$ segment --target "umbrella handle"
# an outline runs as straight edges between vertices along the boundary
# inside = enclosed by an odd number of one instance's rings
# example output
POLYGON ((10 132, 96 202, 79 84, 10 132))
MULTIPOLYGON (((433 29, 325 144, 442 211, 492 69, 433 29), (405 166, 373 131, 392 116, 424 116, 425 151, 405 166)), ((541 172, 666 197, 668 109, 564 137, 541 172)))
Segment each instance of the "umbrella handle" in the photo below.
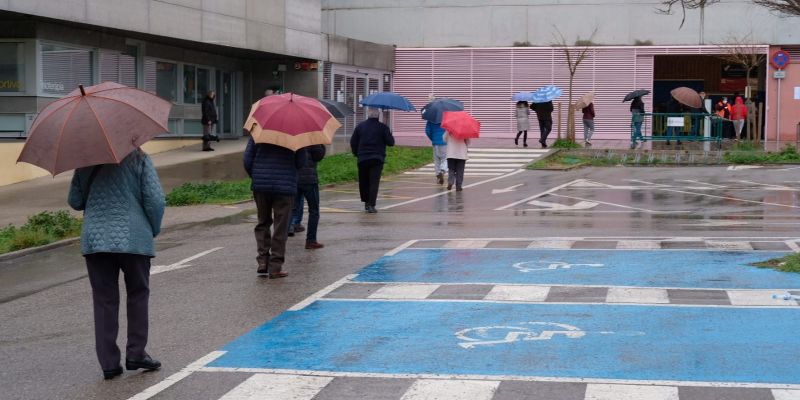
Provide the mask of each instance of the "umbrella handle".
POLYGON ((86 96, 86 93, 83 85, 81 85, 83 84, 79 85, 79 89, 81 93, 82 96, 86 96))

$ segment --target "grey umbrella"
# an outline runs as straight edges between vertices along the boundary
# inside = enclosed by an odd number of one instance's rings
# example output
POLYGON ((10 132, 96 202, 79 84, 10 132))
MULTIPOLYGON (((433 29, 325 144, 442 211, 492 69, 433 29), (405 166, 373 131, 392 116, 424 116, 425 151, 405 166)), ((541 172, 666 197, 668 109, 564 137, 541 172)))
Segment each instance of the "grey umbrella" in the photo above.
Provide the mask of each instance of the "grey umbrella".
POLYGON ((634 99, 635 98, 643 96, 648 94, 651 92, 648 90, 635 90, 635 91, 628 93, 625 97, 623 101, 624 102, 626 102, 634 99))
POLYGON ((351 107, 344 103, 331 100, 319 99, 319 102, 336 118, 343 118, 354 115, 354 112, 351 107))

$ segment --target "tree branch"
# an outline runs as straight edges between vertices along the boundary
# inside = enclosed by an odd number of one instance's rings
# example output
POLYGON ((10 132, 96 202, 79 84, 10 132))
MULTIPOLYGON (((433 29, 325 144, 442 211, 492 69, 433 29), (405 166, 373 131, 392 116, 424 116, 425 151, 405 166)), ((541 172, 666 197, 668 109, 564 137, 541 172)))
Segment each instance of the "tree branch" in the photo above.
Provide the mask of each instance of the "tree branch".
POLYGON ((800 0, 753 0, 753 3, 767 8, 774 11, 791 16, 800 16, 800 0))

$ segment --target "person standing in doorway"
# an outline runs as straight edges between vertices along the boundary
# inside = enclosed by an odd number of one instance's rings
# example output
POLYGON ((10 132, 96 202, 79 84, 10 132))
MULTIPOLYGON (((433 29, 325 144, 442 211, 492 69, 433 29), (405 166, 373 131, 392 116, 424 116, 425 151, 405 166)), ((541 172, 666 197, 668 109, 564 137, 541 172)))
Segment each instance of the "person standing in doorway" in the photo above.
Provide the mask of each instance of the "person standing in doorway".
POLYGON ((327 150, 324 145, 315 145, 306 148, 308 155, 306 163, 299 171, 297 194, 294 201, 294 209, 289 229, 289 236, 294 236, 295 232, 302 232, 304 229, 301 224, 303 216, 304 206, 304 199, 308 204, 309 213, 305 249, 319 249, 325 246, 317 241, 317 232, 320 215, 320 206, 319 183, 317 171, 317 163, 323 159, 327 150))
POLYGON ((595 116, 595 111, 593 103, 589 103, 586 107, 582 108, 583 117, 584 135, 584 140, 585 144, 591 146, 591 139, 594 132, 595 126, 594 122, 595 116))
POLYGON ((540 139, 539 141, 543 148, 547 148, 546 140, 549 134, 552 130, 553 121, 552 119, 552 115, 554 108, 552 101, 541 103, 532 103, 531 108, 536 112, 540 130, 540 139))
POLYGON ((468 153, 469 139, 458 139, 451 136, 449 134, 445 134, 445 139, 448 143, 447 147, 448 181, 447 190, 451 190, 454 184, 455 184, 457 192, 463 191, 463 182, 465 170, 465 165, 468 158, 468 153))
POLYGON ((745 105, 742 97, 735 97, 735 104, 731 108, 731 119, 733 123, 735 131, 735 140, 744 139, 742 136, 742 131, 746 121, 748 114, 748 110, 745 105))
POLYGON ((426 135, 432 143, 433 148, 434 170, 436 175, 437 183, 441 185, 444 183, 444 174, 447 169, 447 161, 446 157, 447 153, 447 144, 443 137, 445 132, 440 123, 435 123, 427 120, 426 127, 426 135))
POLYGON ((633 99, 630 107, 630 111, 632 115, 632 127, 633 133, 635 138, 640 139, 643 137, 642 132, 642 124, 644 119, 645 107, 644 103, 640 96, 633 99))
POLYGON ((123 373, 120 350, 117 345, 119 305, 120 300, 118 282, 119 271, 123 272, 127 296, 127 340, 125 364, 127 370, 158 370, 162 365, 145 351, 148 340, 149 279, 151 260, 155 255, 154 238, 159 234, 165 207, 165 198, 157 173, 150 158, 140 149, 136 149, 119 164, 109 164, 77 169, 72 179, 68 202, 73 209, 84 211, 84 218, 81 235, 81 251, 85 258, 93 298, 95 341, 96 352, 105 379, 111 379, 123 373))
POLYGON ((389 127, 378 120, 380 113, 378 109, 368 108, 368 119, 358 124, 354 130, 350 143, 352 152, 357 157, 359 177, 359 189, 361 200, 365 205, 365 211, 369 213, 377 213, 376 203, 381 175, 386 156, 386 146, 394 146, 395 140, 389 127))
POLYGON ((521 135, 523 136, 523 146, 528 148, 527 141, 528 131, 530 127, 529 117, 530 111, 527 101, 520 101, 516 103, 516 116, 517 126, 518 132, 515 138, 515 145, 519 145, 518 141, 521 135))
POLYGON ((289 274, 281 270, 285 260, 285 253, 288 229, 293 208, 292 204, 298 190, 298 170, 306 164, 307 153, 303 148, 297 152, 271 144, 258 144, 250 137, 245 150, 243 159, 245 170, 252 180, 251 187, 256 205, 258 222, 254 230, 257 247, 257 273, 261 275, 266 274, 269 279, 285 278, 289 274))
POLYGON ((216 108, 214 101, 216 93, 213 90, 208 92, 202 103, 201 109, 202 115, 201 120, 203 127, 203 134, 202 138, 203 144, 202 151, 215 151, 210 145, 210 141, 215 140, 219 143, 219 138, 217 135, 213 135, 215 125, 218 121, 218 117, 216 108))

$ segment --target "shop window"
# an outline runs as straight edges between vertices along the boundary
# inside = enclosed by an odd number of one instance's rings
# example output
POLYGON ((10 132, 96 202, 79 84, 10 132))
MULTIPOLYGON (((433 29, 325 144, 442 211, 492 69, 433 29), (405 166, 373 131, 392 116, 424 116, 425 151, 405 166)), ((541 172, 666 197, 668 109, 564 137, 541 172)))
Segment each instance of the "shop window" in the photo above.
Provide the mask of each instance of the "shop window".
POLYGON ((192 104, 196 102, 196 67, 189 65, 184 65, 183 70, 183 94, 184 98, 182 102, 192 104))
POLYGON ((208 69, 202 68, 197 68, 197 102, 201 103, 208 93, 210 89, 210 74, 208 69))
POLYGON ((163 61, 159 61, 152 59, 146 59, 144 65, 144 76, 145 90, 158 96, 164 99, 172 102, 177 101, 177 64, 163 61))
POLYGON ((188 135, 203 135, 203 126, 200 120, 188 119, 183 120, 183 134, 188 135))
POLYGON ((24 62, 24 43, 12 43, 4 42, 0 44, 0 93, 19 92, 25 92, 24 62))
POLYGON ((127 46, 126 52, 119 52, 108 50, 101 50, 100 55, 100 82, 111 81, 123 84, 130 87, 137 87, 138 83, 137 72, 138 47, 134 46, 127 46))
POLYGON ((74 90, 81 84, 85 86, 93 85, 93 61, 94 51, 86 49, 74 48, 42 43, 41 48, 42 72, 41 92, 45 94, 63 96, 74 90))

